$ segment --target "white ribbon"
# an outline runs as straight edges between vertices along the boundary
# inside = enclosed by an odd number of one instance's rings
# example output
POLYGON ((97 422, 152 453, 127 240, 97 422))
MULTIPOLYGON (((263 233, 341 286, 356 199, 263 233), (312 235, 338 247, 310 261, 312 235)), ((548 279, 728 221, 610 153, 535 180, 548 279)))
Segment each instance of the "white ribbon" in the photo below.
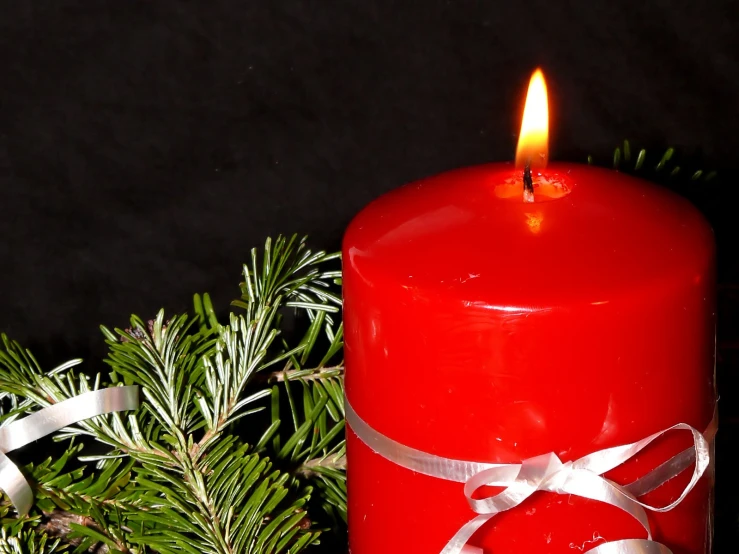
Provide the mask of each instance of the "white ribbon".
POLYGON ((108 388, 85 393, 47 407, 24 418, 15 421, 0 428, 0 489, 6 493, 20 515, 24 515, 28 513, 33 503, 33 493, 27 481, 19 469, 6 455, 8 453, 60 429, 89 418, 113 412, 135 409, 139 406, 138 393, 138 386, 125 386, 108 388))
POLYGON ((405 446, 377 432, 358 416, 346 398, 345 405, 347 422, 358 438, 377 454, 398 465, 415 472, 441 479, 464 483, 464 493, 471 508, 479 515, 463 525, 439 554, 462 554, 467 542, 473 534, 496 514, 516 507, 537 491, 574 495, 595 500, 618 507, 638 520, 647 533, 647 539, 630 539, 607 542, 589 550, 590 554, 672 554, 668 547, 653 540, 645 509, 664 513, 678 506, 694 487, 710 463, 709 440, 713 440, 717 427, 716 415, 704 435, 689 425, 680 423, 633 443, 597 451, 574 461, 564 463, 553 453, 532 457, 519 464, 492 464, 444 458, 405 446), (673 430, 689 430, 693 437, 693 446, 672 458, 629 485, 623 486, 601 476, 627 461, 659 437, 673 430), (695 462, 695 467, 690 481, 678 499, 664 507, 656 507, 640 502, 637 498, 655 489, 679 474, 695 462), (505 487, 498 494, 482 499, 473 498, 474 492, 484 486, 505 487))

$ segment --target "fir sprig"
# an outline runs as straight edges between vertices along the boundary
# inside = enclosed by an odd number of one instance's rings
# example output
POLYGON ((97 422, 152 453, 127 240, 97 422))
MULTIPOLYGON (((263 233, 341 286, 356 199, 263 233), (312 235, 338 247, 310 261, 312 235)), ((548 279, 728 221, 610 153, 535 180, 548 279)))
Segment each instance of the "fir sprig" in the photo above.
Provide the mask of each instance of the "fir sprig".
MULTIPOLYGON (((707 171, 697 168, 688 169, 691 164, 689 160, 681 165, 677 158, 675 148, 669 147, 659 156, 654 156, 642 147, 634 156, 632 145, 629 140, 624 140, 622 144, 614 148, 611 165, 614 169, 628 173, 637 173, 654 181, 672 181, 679 180, 700 183, 706 183, 716 179, 717 171, 707 171)), ((592 155, 587 158, 588 165, 596 164, 592 155)))
POLYGON ((342 346, 342 326, 332 315, 340 310, 341 298, 331 287, 341 274, 331 264, 338 256, 307 250, 304 239, 279 237, 267 243, 262 254, 253 249, 235 308, 239 309, 221 325, 208 295, 195 296, 194 315, 179 315, 166 320, 162 311, 150 322, 134 316, 128 329, 103 330, 109 349, 110 376, 89 378, 74 372, 78 359, 45 374, 27 351, 4 337, 0 355, 0 416, 3 423, 88 390, 124 383, 140 385, 143 407, 135 413, 106 415, 86 420, 57 434, 56 440, 72 440, 62 456, 23 469, 36 494, 35 508, 27 518, 13 518, 7 498, 0 497, 3 539, 7 554, 44 553, 70 547, 74 551, 178 554, 297 553, 317 543, 323 526, 345 518, 346 507, 343 468, 343 364, 338 360, 342 346), (281 336, 285 309, 306 317, 307 331, 296 341, 281 336), (266 432, 255 433, 249 421, 267 408, 266 432), (319 502, 311 502, 314 483, 322 493, 319 502))
POLYGON ((50 539, 45 533, 38 533, 34 530, 30 529, 25 529, 17 533, 10 534, 5 527, 0 530, 0 554, 52 554, 66 550, 66 546, 61 544, 61 539, 50 539))

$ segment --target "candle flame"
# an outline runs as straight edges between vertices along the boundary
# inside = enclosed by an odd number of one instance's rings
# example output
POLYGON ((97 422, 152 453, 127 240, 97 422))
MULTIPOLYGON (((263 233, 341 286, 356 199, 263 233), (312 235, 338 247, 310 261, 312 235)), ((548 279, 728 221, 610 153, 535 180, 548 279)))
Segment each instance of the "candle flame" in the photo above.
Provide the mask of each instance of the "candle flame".
POLYGON ((546 85, 542 71, 537 68, 532 75, 529 85, 517 148, 515 162, 517 168, 522 168, 529 162, 532 169, 546 167, 548 155, 548 102, 546 85))

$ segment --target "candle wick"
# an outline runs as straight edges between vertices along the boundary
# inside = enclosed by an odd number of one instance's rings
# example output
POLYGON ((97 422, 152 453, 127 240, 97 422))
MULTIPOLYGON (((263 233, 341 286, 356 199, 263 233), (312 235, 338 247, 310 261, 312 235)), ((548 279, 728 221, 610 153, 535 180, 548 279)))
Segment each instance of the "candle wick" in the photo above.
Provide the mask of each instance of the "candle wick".
POLYGON ((533 182, 531 173, 530 160, 526 162, 523 175, 523 201, 526 203, 534 203, 534 193, 533 182))

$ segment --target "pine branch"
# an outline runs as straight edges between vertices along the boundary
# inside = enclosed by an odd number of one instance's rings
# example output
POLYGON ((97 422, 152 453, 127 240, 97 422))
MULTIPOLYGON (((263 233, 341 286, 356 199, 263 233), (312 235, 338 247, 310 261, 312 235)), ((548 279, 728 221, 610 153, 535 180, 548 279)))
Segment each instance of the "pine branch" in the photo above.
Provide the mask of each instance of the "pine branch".
POLYGON ((10 339, 3 332, 0 336, 0 423, 7 424, 34 408, 46 407, 54 401, 46 395, 41 385, 44 376, 53 377, 63 373, 80 364, 82 360, 78 359, 72 360, 45 373, 30 351, 21 347, 17 342, 10 339))
POLYGON ((272 426, 258 444, 264 445, 270 455, 298 478, 314 486, 321 492, 319 506, 322 515, 320 519, 328 524, 337 532, 342 533, 345 528, 347 506, 346 499, 345 452, 344 426, 345 422, 343 382, 343 361, 328 365, 341 351, 343 344, 343 328, 340 323, 335 331, 325 332, 326 344, 323 353, 314 353, 318 338, 318 331, 323 325, 322 317, 319 312, 299 344, 306 345, 302 357, 290 356, 283 370, 271 373, 268 377, 272 384, 272 426), (285 400, 292 425, 287 433, 283 421, 285 400), (310 358, 319 359, 318 364, 307 368, 302 365, 310 358), (294 387, 302 391, 302 395, 295 395, 294 387))
MULTIPOLYGON (((108 460, 100 468, 100 473, 91 472, 84 465, 67 471, 67 466, 72 459, 80 454, 83 448, 81 444, 70 444, 66 451, 57 459, 48 458, 39 464, 30 464, 24 468, 27 481, 34 491, 36 511, 28 518, 16 520, 21 523, 31 523, 39 533, 64 539, 65 544, 79 546, 84 540, 69 525, 63 526, 63 532, 59 527, 62 522, 74 523, 79 527, 89 527, 97 536, 104 536, 108 544, 114 544, 119 552, 127 552, 122 530, 112 525, 106 514, 123 511, 132 511, 140 508, 117 496, 130 482, 131 462, 125 463, 120 459, 108 460)), ((12 508, 9 500, 3 496, 0 500, 0 515, 12 508)), ((97 543, 90 542, 87 548, 99 549, 97 543)))
POLYGON ((268 240, 262 257, 253 249, 250 266, 245 266, 241 298, 233 304, 244 312, 230 317, 228 325, 220 325, 208 295, 195 295, 195 318, 184 315, 165 320, 163 312, 148 322, 133 315, 129 329, 103 330, 109 349, 110 380, 73 373, 77 359, 45 374, 30 354, 4 336, 0 358, 0 424, 87 391, 122 383, 140 385, 143 403, 138 413, 100 415, 58 432, 57 440, 72 439, 63 457, 24 468, 36 495, 36 504, 29 518, 8 518, 9 503, 0 499, 3 532, 19 540, 28 536, 34 548, 47 548, 40 543, 58 533, 62 541, 53 548, 75 547, 75 551, 174 554, 298 553, 317 542, 322 515, 311 516, 313 485, 329 493, 317 502, 323 511, 345 519, 343 461, 343 362, 336 360, 342 348, 343 327, 332 316, 340 310, 341 298, 331 288, 340 279, 340 272, 325 266, 339 256, 310 252, 301 238, 268 240), (307 317, 308 331, 294 347, 280 340, 282 309, 287 307, 307 317), (244 418, 263 410, 266 397, 271 397, 272 425, 252 446, 240 438, 239 433, 254 428, 244 418), (279 396, 287 397, 294 430, 282 425, 279 396), (83 456, 81 440, 92 439, 108 449, 83 456), (96 465, 63 469, 73 457, 96 465), (291 389, 300 382, 302 398, 295 398, 291 389), (280 363, 283 369, 270 375, 268 369, 280 363), (327 345, 319 355, 316 344, 327 345))
MULTIPOLYGON (((258 455, 248 455, 250 447, 223 432, 240 417, 254 412, 246 408, 266 393, 243 394, 252 373, 262 365, 268 348, 276 335, 272 330, 259 334, 260 323, 269 330, 272 308, 266 308, 259 313, 260 319, 248 324, 244 318, 232 317, 231 325, 223 328, 212 350, 199 358, 202 362, 196 366, 188 362, 185 355, 173 356, 171 360, 184 360, 185 373, 157 362, 169 348, 166 339, 159 344, 138 325, 139 332, 128 334, 128 342, 111 344, 111 366, 121 369, 123 360, 130 358, 130 349, 159 353, 159 357, 154 356, 152 366, 160 366, 158 373, 163 385, 151 379, 149 386, 159 387, 154 390, 144 387, 144 393, 158 409, 146 411, 150 421, 143 420, 138 426, 159 426, 169 450, 154 441, 138 438, 144 447, 126 452, 134 458, 152 449, 169 458, 164 464, 144 456, 135 482, 167 505, 159 515, 149 512, 144 517, 149 520, 179 522, 167 533, 140 535, 132 534, 131 541, 154 545, 159 552, 188 552, 190 533, 199 534, 201 547, 215 554, 249 551, 262 541, 283 539, 291 529, 265 522, 265 514, 273 512, 290 491, 286 484, 287 475, 270 472, 270 464, 258 455), (173 401, 172 396, 181 379, 187 397, 197 399, 191 411, 173 401), (245 484, 251 480, 263 487, 252 491, 245 484), (193 434, 201 430, 202 434, 199 439, 193 434)), ((119 371, 143 385, 152 368, 142 365, 119 371)), ((296 518, 308 497, 298 495, 292 508, 284 508, 296 518)), ((296 522, 284 517, 282 523, 294 528, 296 522)), ((303 532, 308 542, 314 540, 314 534, 303 532)), ((297 552, 301 547, 291 546, 297 552)))
POLYGON ((330 378, 339 376, 343 376, 345 369, 343 365, 337 365, 337 366, 302 369, 286 369, 270 373, 263 378, 263 380, 272 383, 279 383, 287 381, 310 381, 330 378))
MULTIPOLYGON (((94 554, 105 554, 111 551, 110 543, 115 544, 115 551, 122 554, 127 554, 131 552, 127 547, 125 543, 110 533, 110 529, 104 527, 102 523, 92 517, 61 510, 55 510, 44 517, 36 530, 51 538, 58 539, 69 545, 94 554)), ((131 531, 125 528, 121 531, 131 531)))
POLYGON ((31 529, 22 531, 12 535, 4 528, 0 530, 0 554, 54 554, 66 550, 67 546, 61 544, 60 539, 51 539, 46 535, 42 533, 38 533, 31 529))
MULTIPOLYGON (((643 148, 639 150, 636 156, 632 156, 632 147, 630 141, 624 140, 623 144, 615 147, 612 159, 612 168, 627 173, 635 173, 648 176, 653 181, 667 181, 674 182, 679 181, 691 183, 707 183, 715 179, 717 175, 716 171, 706 171, 702 169, 695 169, 687 170, 685 164, 681 166, 676 164, 675 149, 671 147, 666 149, 659 158, 653 157, 643 148)), ((587 161, 590 166, 595 163, 593 156, 588 156, 587 161)), ((685 161, 690 165, 690 160, 685 161)))
POLYGON ((327 470, 330 471, 346 471, 346 457, 344 453, 342 455, 334 457, 326 457, 311 459, 300 465, 296 472, 300 475, 307 478, 314 478, 318 477, 327 470))

